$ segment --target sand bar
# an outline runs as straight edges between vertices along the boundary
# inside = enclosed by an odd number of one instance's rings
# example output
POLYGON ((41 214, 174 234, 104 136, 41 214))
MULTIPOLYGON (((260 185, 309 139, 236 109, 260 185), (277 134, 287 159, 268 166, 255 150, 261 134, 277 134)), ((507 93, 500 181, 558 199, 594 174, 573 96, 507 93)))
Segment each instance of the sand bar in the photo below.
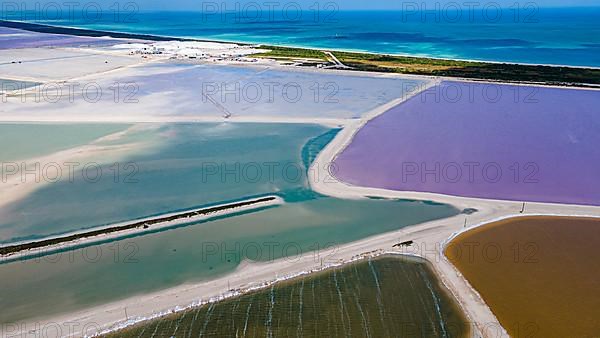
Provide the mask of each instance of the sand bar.
POLYGON ((20 242, 0 247, 0 262, 10 260, 26 258, 31 255, 38 255, 42 249, 44 254, 60 249, 66 249, 76 245, 89 244, 110 239, 117 239, 124 236, 154 231, 187 223, 213 218, 230 214, 284 203, 279 196, 266 196, 258 198, 246 199, 232 203, 220 204, 201 208, 136 220, 131 222, 96 228, 89 231, 72 233, 51 237, 37 241, 20 242))

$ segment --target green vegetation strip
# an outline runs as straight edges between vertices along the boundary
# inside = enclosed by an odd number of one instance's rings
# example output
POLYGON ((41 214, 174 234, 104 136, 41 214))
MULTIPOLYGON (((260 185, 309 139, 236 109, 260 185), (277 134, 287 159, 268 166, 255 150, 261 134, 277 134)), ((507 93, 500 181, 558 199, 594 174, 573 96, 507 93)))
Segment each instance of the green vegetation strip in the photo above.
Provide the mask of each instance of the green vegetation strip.
POLYGON ((438 281, 428 263, 421 259, 387 256, 382 258, 357 263, 275 284, 271 287, 217 303, 213 303, 139 324, 107 335, 107 337, 270 337, 403 337, 469 337, 470 328, 461 310, 438 281))
POLYGON ((23 243, 15 245, 2 247, 0 249, 0 255, 14 254, 22 251, 36 249, 69 242, 101 235, 114 233, 139 228, 147 229, 149 226, 174 221, 181 219, 203 216, 215 213, 267 202, 271 202, 277 199, 271 195, 270 197, 259 198, 235 203, 227 204, 190 211, 180 213, 167 216, 154 218, 119 226, 109 227, 91 231, 38 241, 23 243))
POLYGON ((270 50, 267 52, 254 54, 251 56, 256 57, 270 58, 281 59, 316 59, 324 61, 328 61, 327 56, 322 51, 309 49, 297 48, 280 47, 272 46, 261 46, 261 47, 270 50))
MULTIPOLYGON (((600 85, 600 69, 552 66, 481 62, 430 58, 347 52, 331 51, 341 62, 357 71, 366 71, 449 77, 497 81, 538 83, 571 86, 600 85)), ((327 61, 327 56, 322 52, 317 50, 298 48, 264 46, 260 47, 271 51, 253 55, 255 57, 274 58, 278 59, 286 58, 291 60, 301 58, 315 58, 327 61)))

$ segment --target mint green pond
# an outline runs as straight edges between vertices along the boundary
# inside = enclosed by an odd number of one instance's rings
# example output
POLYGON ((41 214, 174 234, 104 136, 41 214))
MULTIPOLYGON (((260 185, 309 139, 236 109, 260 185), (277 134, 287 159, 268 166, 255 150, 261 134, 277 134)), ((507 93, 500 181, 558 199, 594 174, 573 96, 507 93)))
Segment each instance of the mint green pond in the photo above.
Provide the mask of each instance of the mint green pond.
POLYGON ((16 124, 0 123, 0 162, 7 162, 32 158, 47 155, 59 151, 87 144, 99 138, 128 129, 129 125, 123 124, 69 124, 65 125, 49 124, 16 124))
POLYGON ((207 222, 201 222, 174 229, 51 255, 22 262, 12 262, 0 266, 0 309, 0 324, 41 317, 48 317, 178 285, 211 279, 231 272, 245 259, 265 261, 286 256, 306 255, 318 248, 346 243, 427 221, 456 215, 459 211, 448 205, 421 202, 371 199, 359 200, 341 200, 315 194, 308 187, 305 173, 298 179, 278 171, 271 177, 263 177, 259 180, 241 180, 216 174, 202 177, 208 169, 202 163, 209 160, 218 163, 260 163, 271 161, 283 164, 289 162, 304 170, 337 131, 314 125, 240 124, 233 125, 200 124, 162 127, 160 134, 167 139, 155 152, 134 158, 140 165, 139 183, 116 185, 110 181, 93 184, 53 185, 35 193, 15 209, 49 205, 38 212, 34 207, 31 218, 21 218, 33 233, 50 232, 44 226, 54 229, 74 228, 78 224, 92 225, 137 217, 255 195, 276 193, 286 200, 287 204, 207 222), (42 219, 52 211, 57 212, 56 218, 42 219), (78 208, 68 208, 77 203, 78 208))

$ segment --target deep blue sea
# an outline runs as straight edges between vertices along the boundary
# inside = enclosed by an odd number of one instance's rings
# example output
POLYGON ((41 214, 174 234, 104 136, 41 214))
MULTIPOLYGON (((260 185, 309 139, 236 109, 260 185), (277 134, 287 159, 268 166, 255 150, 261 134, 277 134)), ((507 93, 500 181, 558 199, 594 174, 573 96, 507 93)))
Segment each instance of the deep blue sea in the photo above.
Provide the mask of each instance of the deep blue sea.
POLYGON ((106 9, 100 13, 89 12, 84 16, 78 10, 69 16, 64 13, 53 15, 48 11, 43 15, 33 13, 15 14, 15 19, 23 19, 27 21, 93 29, 239 42, 258 43, 384 53, 493 61, 600 67, 600 7, 580 8, 539 8, 522 5, 516 8, 459 9, 448 7, 424 11, 418 11, 410 8, 403 11, 340 11, 334 8, 322 8, 315 10, 304 8, 287 8, 287 12, 280 9, 267 10, 258 3, 258 7, 242 7, 237 10, 208 8, 201 12, 146 12, 131 8, 117 14, 106 9))

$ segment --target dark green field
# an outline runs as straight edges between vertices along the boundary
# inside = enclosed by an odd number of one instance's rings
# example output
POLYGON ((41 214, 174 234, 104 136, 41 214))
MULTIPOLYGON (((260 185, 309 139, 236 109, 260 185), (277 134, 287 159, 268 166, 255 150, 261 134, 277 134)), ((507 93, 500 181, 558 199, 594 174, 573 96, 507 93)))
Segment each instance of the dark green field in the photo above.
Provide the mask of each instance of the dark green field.
POLYGON ((265 290, 251 293, 233 299, 168 316, 156 321, 141 324, 112 334, 107 337, 354 337, 468 337, 470 332, 464 316, 454 301, 437 281, 427 262, 418 259, 390 257, 363 262, 278 284, 265 290))

